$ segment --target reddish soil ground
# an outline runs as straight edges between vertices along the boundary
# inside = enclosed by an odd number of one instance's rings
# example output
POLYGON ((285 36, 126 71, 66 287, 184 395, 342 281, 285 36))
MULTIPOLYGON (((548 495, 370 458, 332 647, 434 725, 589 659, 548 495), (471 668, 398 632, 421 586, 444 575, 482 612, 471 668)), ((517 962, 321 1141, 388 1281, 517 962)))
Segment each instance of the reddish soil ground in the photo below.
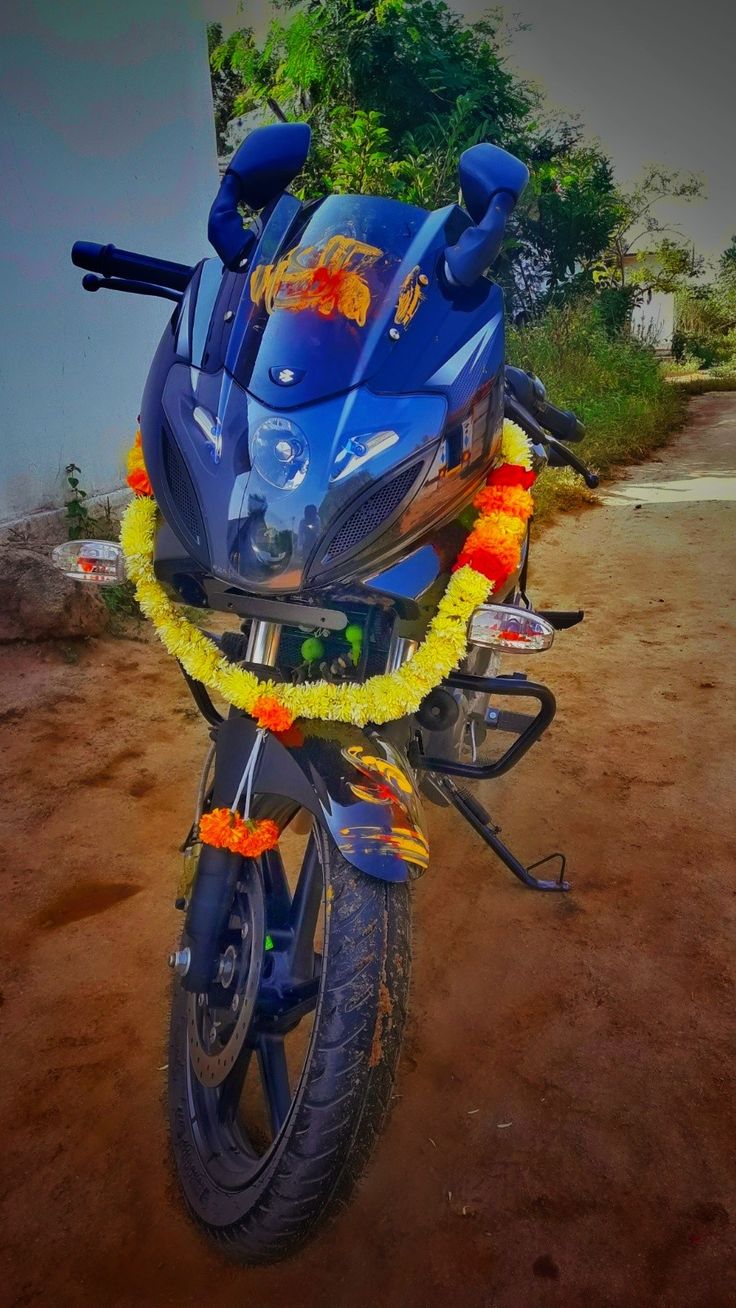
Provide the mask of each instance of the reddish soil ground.
POLYGON ((271 1269, 247 1270, 222 1262, 189 1227, 169 1177, 162 1098, 168 978, 165 960, 179 927, 171 896, 206 736, 173 663, 152 643, 105 639, 77 650, 36 647, 2 649, 4 861, 0 890, 2 949, 2 1302, 104 1308, 238 1304, 308 1308, 440 1308, 719 1308, 736 1304, 735 1041, 734 1012, 733 709, 734 481, 735 396, 708 395, 693 402, 689 429, 672 447, 613 486, 603 506, 550 528, 536 551, 532 593, 539 605, 586 608, 587 619, 534 664, 558 694, 559 718, 514 774, 486 788, 485 799, 524 858, 564 847, 575 889, 569 897, 533 895, 513 881, 458 819, 432 809, 432 869, 415 887, 416 949, 412 1015, 390 1124, 349 1212, 300 1257, 271 1269))

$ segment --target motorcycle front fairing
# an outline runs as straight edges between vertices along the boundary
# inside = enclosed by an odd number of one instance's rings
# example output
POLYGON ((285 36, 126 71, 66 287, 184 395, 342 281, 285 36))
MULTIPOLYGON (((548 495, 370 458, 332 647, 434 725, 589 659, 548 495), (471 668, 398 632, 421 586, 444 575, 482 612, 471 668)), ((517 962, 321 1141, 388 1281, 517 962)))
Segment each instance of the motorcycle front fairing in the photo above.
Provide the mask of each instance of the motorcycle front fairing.
POLYGON ((257 593, 293 593, 304 588, 312 558, 345 507, 386 474, 400 474, 403 467, 417 467, 416 482, 421 483, 420 468, 430 463, 437 450, 446 412, 446 401, 439 395, 378 397, 364 387, 287 414, 270 409, 245 391, 225 370, 213 374, 176 362, 168 369, 160 402, 159 438, 146 447, 147 468, 165 516, 198 562, 222 580, 257 593))
MULTIPOLYGON (((498 287, 485 280, 476 288, 451 295, 439 271, 444 247, 469 221, 455 205, 434 214, 390 200, 340 195, 306 206, 284 194, 269 213, 247 270, 228 273, 215 258, 200 264, 157 352, 143 399, 141 421, 146 466, 164 514, 194 559, 223 581, 260 593, 290 594, 334 576, 336 563, 326 550, 330 529, 373 485, 406 476, 406 495, 376 530, 382 548, 361 559, 362 575, 370 576, 401 536, 406 546, 430 520, 438 526, 469 500, 493 452, 501 425, 503 341, 502 298, 498 287)), ((350 575, 347 553, 339 559, 339 577, 350 575)))

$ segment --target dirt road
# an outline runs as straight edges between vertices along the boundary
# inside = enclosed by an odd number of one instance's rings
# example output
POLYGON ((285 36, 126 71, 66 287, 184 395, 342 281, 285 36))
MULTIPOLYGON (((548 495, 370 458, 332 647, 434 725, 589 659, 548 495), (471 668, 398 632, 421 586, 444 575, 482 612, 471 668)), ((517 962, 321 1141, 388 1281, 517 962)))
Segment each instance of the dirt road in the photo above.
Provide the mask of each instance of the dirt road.
POLYGON ((82 651, 2 649, 4 864, 0 884, 3 973, 1 1300, 6 1304, 131 1308, 236 1305, 301 1308, 721 1308, 736 1304, 736 1225, 733 810, 736 396, 708 395, 693 402, 689 429, 673 446, 614 486, 603 505, 550 529, 536 551, 532 592, 539 606, 584 607, 588 618, 534 665, 558 695, 559 715, 549 734, 511 776, 486 788, 485 799, 524 858, 564 847, 575 889, 570 897, 536 896, 516 885, 460 822, 433 811, 432 869, 415 887, 416 949, 412 1015, 391 1124, 349 1213, 301 1258, 276 1268, 249 1272, 220 1262, 192 1232, 169 1185, 162 1104, 168 952, 178 928, 171 891, 205 735, 172 662, 153 644, 106 640, 82 651))

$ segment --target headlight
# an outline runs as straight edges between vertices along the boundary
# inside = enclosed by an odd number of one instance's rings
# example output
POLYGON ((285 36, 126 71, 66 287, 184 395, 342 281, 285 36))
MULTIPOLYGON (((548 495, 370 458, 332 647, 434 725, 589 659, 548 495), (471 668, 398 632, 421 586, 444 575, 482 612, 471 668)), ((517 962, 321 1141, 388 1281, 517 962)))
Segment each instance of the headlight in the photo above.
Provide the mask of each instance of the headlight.
POLYGON ((250 443, 250 454, 252 466, 265 481, 276 488, 289 490, 297 488, 304 480, 309 464, 310 452, 306 437, 300 428, 290 419, 280 416, 272 416, 262 422, 253 432, 250 443))

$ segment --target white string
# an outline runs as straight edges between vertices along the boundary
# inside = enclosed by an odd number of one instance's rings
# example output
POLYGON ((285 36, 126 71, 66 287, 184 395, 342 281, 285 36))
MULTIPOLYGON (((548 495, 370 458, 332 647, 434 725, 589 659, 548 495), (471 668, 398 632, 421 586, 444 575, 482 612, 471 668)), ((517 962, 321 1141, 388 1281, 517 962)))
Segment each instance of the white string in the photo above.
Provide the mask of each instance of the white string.
POLYGON ((244 819, 248 819, 250 815, 250 807, 253 781, 257 762, 263 740, 266 733, 266 728, 259 728, 256 733, 255 740, 247 761, 230 811, 236 813, 244 789, 246 793, 244 811, 244 819))

